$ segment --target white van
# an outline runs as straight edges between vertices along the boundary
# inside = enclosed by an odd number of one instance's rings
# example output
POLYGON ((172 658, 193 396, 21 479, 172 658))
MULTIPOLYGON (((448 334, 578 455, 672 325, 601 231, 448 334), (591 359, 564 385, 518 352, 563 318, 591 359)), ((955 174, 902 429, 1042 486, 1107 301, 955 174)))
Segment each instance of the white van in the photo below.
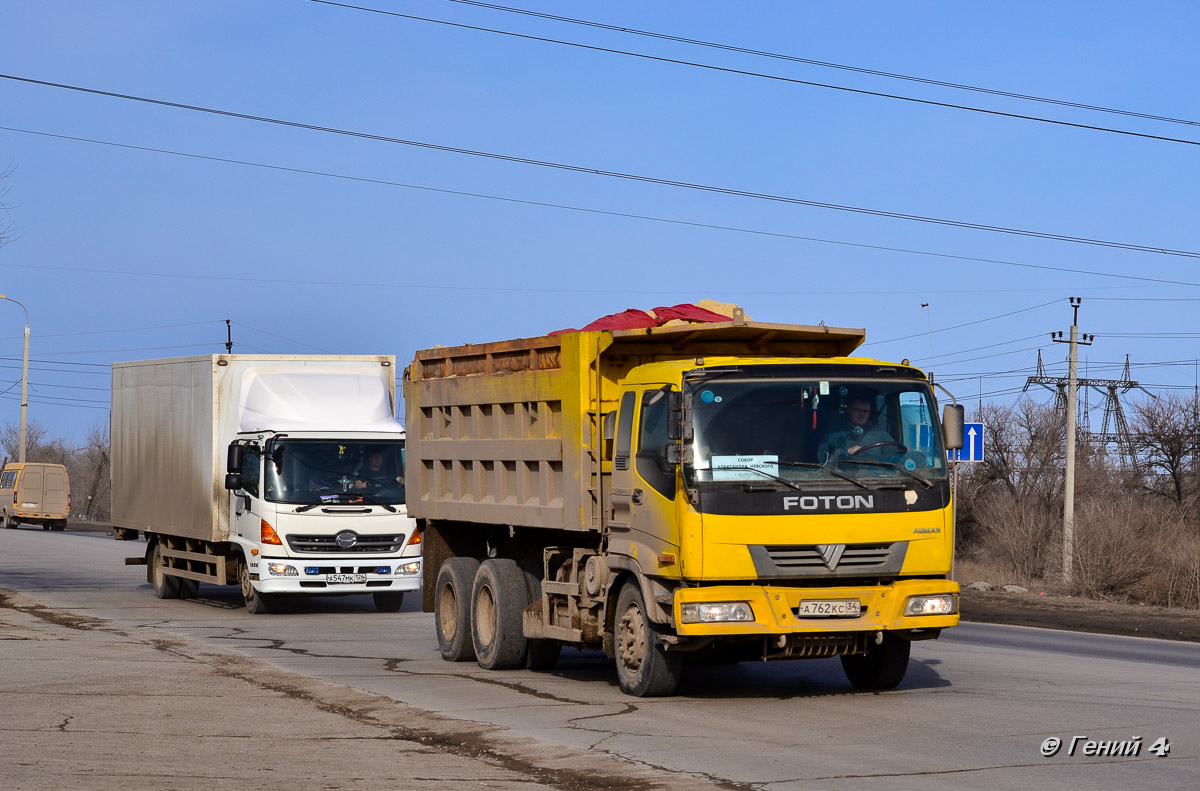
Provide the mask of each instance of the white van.
POLYGON ((70 509, 70 488, 67 470, 62 464, 36 463, 11 463, 5 465, 0 476, 0 517, 5 528, 14 529, 20 524, 42 525, 43 529, 60 531, 65 529, 70 509))

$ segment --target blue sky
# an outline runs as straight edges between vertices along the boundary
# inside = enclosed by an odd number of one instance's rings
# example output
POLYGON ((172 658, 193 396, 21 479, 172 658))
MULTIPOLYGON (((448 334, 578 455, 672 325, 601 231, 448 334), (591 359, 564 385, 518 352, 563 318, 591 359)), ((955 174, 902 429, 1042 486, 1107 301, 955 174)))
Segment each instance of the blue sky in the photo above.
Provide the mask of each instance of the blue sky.
MULTIPOLYGON (((1080 357, 1092 377, 1115 377, 1130 353, 1135 378, 1161 391, 1195 386, 1200 286, 1199 258, 989 232, 622 179, 240 119, 0 78, 0 165, 14 168, 3 185, 14 240, 0 251, 0 290, 28 306, 32 329, 30 417, 57 435, 79 437, 106 416, 109 362, 224 351, 225 319, 233 319, 235 351, 391 353, 406 362, 418 348, 537 335, 612 312, 709 298, 739 303, 755 320, 867 328, 869 356, 918 362, 968 402, 1013 400, 1042 350, 1052 374, 1064 373, 1065 347, 1048 339, 1071 324, 1067 296, 1083 296, 1080 327, 1098 338, 1080 357)), ((248 2, 0 0, 0 74, 474 151, 810 201, 1199 254, 1200 146, 942 107, 795 83, 805 81, 1199 142, 1200 7, 1187 3, 584 2, 513 1, 514 7, 801 58, 1189 121, 1178 123, 1022 100, 646 37, 442 0, 362 0, 375 9, 717 67, 709 69, 298 0, 248 2)), ((0 424, 18 420, 22 312, 0 302, 0 424)))

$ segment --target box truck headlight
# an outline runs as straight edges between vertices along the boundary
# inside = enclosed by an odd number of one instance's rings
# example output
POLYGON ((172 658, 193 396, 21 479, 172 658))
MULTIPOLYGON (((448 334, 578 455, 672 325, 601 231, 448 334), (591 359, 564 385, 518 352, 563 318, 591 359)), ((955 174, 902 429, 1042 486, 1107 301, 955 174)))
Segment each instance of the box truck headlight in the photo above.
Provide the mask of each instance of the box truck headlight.
POLYGON ((682 623, 750 622, 754 620, 754 614, 748 602, 718 602, 716 603, 686 603, 681 606, 682 623))
POLYGON ((419 574, 421 571, 421 561, 415 561, 396 566, 396 574, 408 576, 419 574))
POLYGON ((958 610, 958 596, 953 594, 930 596, 918 596, 910 597, 905 604, 904 616, 941 615, 955 614, 958 610))
POLYGON ((294 566, 284 563, 271 563, 267 566, 270 574, 274 576, 299 576, 299 573, 294 566))

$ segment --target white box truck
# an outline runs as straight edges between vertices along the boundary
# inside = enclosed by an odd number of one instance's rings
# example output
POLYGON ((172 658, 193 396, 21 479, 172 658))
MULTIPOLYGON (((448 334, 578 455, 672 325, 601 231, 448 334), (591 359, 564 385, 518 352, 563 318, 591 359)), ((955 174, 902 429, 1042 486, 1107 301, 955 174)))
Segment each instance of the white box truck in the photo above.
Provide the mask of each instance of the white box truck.
POLYGON ((281 594, 337 595, 372 594, 378 611, 399 611, 405 592, 421 588, 422 548, 414 520, 406 514, 404 477, 404 430, 395 417, 395 362, 393 356, 220 354, 113 364, 111 427, 113 537, 126 541, 145 536, 146 553, 125 563, 147 565, 147 577, 159 598, 187 598, 196 594, 199 582, 239 585, 250 613, 269 612, 281 594))

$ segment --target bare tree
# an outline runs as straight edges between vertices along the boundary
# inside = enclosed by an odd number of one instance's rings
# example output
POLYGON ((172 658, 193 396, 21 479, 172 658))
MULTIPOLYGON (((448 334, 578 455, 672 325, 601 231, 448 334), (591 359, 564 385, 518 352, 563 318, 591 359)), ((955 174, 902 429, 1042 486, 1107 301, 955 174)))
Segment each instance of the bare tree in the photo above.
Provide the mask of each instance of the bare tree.
POLYGON ((84 446, 77 451, 75 462, 76 471, 72 472, 72 487, 78 499, 73 497, 74 511, 90 521, 105 521, 110 517, 111 487, 108 425, 102 421, 96 421, 89 429, 84 446))
MULTIPOLYGON (((57 461, 57 459, 42 458, 44 443, 50 442, 47 429, 36 421, 30 420, 27 424, 26 439, 27 461, 57 461)), ((20 440, 20 433, 19 424, 10 423, 5 425, 0 435, 0 446, 3 450, 3 455, 8 462, 19 458, 20 440)))
POLYGON ((1191 516, 1196 509, 1197 501, 1195 460, 1200 447, 1200 404, 1195 396, 1185 398, 1173 392, 1134 403, 1132 409, 1134 417, 1134 445, 1145 472, 1144 490, 1154 496, 1168 499, 1186 516, 1191 516))

